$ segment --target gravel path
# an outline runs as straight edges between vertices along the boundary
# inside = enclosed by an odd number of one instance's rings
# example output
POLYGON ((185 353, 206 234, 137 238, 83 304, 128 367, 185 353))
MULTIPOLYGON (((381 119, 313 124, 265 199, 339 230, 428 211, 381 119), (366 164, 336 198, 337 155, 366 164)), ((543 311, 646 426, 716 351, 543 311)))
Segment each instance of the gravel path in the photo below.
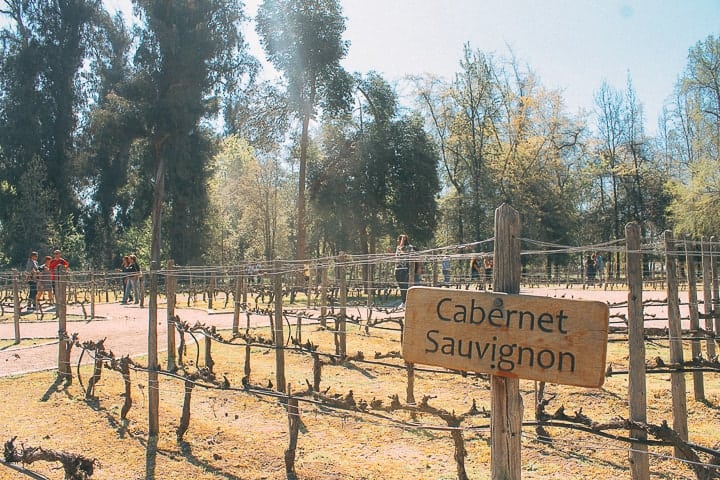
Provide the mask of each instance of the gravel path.
MULTIPOLYGON (((98 341, 106 338, 105 347, 108 351, 112 350, 116 355, 129 355, 134 357, 147 354, 148 348, 148 309, 133 305, 97 304, 94 312, 97 318, 85 321, 68 321, 66 331, 71 335, 77 332, 80 341, 98 341)), ((45 321, 30 321, 31 315, 24 316, 20 324, 21 339, 36 339, 36 345, 27 346, 27 342, 19 346, 10 345, 0 351, 0 377, 21 375, 27 373, 53 369, 57 369, 58 347, 57 335, 58 329, 57 320, 46 320, 54 317, 54 312, 46 312, 45 321)), ((213 312, 209 315, 206 310, 177 308, 175 312, 181 320, 193 325, 198 322, 224 329, 232 328, 233 313, 213 312)), ((166 308, 158 308, 158 348, 163 352, 167 336, 166 308)), ((13 320, 0 323, 0 339, 15 339, 13 320)), ((265 316, 251 316, 252 325, 267 325, 269 319, 265 316)), ((74 367, 77 363, 81 348, 72 348, 70 364, 74 367)), ((83 315, 80 307, 70 306, 67 311, 68 315, 83 315)), ((246 319, 244 313, 240 319, 242 328, 245 326, 246 319)), ((91 362, 86 355, 84 361, 91 362)))

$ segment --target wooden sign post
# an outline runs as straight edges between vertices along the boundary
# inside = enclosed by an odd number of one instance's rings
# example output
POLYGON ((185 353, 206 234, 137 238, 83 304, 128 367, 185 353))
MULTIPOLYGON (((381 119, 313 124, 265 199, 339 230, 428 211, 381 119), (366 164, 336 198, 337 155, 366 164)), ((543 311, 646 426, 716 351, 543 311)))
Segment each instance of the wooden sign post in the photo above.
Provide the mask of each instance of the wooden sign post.
POLYGON ((493 293, 463 291, 441 288, 411 287, 408 292, 402 346, 405 362, 434 365, 453 369, 491 374, 491 476, 493 480, 513 480, 521 478, 521 427, 523 410, 519 387, 520 378, 597 388, 603 384, 607 345, 609 307, 601 302, 568 300, 520 295, 520 225, 518 212, 504 203, 495 211, 495 235, 493 293))

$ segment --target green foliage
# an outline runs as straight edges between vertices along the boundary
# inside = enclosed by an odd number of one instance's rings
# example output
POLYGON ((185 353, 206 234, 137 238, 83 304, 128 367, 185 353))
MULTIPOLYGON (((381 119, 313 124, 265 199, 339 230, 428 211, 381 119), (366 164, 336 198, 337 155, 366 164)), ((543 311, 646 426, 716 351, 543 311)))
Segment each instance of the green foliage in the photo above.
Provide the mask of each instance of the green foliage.
POLYGON ((689 50, 686 72, 679 80, 676 90, 676 102, 670 114, 664 143, 665 150, 671 154, 671 159, 678 164, 680 172, 672 184, 673 201, 669 209, 669 222, 680 232, 695 235, 717 235, 717 224, 720 184, 719 174, 720 168, 720 38, 710 36, 689 50))
POLYGON ((717 162, 709 159, 692 165, 692 177, 688 186, 676 181, 669 186, 674 194, 674 198, 668 209, 672 220, 672 226, 677 233, 692 235, 696 237, 717 235, 717 220, 720 214, 720 172, 717 162))
POLYGON ((370 74, 366 80, 360 79, 361 110, 371 114, 370 118, 351 118, 347 116, 327 118, 322 134, 321 149, 322 154, 309 173, 311 198, 318 217, 318 226, 335 252, 357 250, 368 253, 376 250, 378 240, 384 236, 395 236, 399 230, 408 233, 416 244, 426 243, 432 238, 438 213, 435 196, 440 190, 434 146, 424 131, 419 116, 395 118, 397 96, 388 84, 376 74, 370 74))
MULTIPOLYGON (((6 23, 2 30, 3 46, 0 68, 0 90, 4 93, 0 99, 0 180, 11 188, 1 190, 5 194, 21 190, 18 186, 32 162, 39 161, 45 174, 45 183, 54 198, 53 202, 38 205, 48 217, 77 218, 78 198, 73 180, 76 172, 74 135, 78 125, 78 117, 84 101, 80 78, 87 49, 95 26, 93 21, 99 5, 96 1, 86 0, 31 2, 8 0, 5 4, 6 23)), ((5 239, 10 243, 8 250, 14 262, 21 262, 27 256, 22 242, 38 240, 13 230, 5 239)), ((12 216, 19 203, 29 199, 27 192, 21 192, 17 197, 4 195, 0 199, 2 218, 12 216)))
POLYGON ((144 221, 137 225, 133 225, 127 228, 118 238, 116 251, 113 252, 114 264, 116 268, 120 265, 120 261, 123 255, 135 254, 142 268, 149 269, 151 256, 150 251, 152 228, 151 220, 149 217, 144 221))
POLYGON ((294 110, 302 116, 311 115, 317 97, 325 99, 325 106, 342 108, 348 103, 351 84, 338 62, 347 54, 349 43, 341 39, 346 27, 340 4, 337 0, 265 0, 259 6, 256 21, 256 28, 269 61, 284 74, 287 84, 288 98, 294 110))

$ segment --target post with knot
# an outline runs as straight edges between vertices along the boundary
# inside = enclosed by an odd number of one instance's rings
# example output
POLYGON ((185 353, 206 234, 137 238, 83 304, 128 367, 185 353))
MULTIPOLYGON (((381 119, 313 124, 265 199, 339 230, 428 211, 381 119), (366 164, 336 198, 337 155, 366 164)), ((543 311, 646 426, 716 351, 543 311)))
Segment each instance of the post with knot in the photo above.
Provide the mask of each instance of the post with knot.
MULTIPOLYGON (((519 388, 519 379, 491 375, 491 479, 496 480, 519 480, 521 476, 521 432, 523 413, 523 406, 519 388)), ((519 213, 507 204, 503 204, 495 210, 494 258, 493 281, 494 291, 518 295, 520 288, 521 265, 520 258, 520 220, 519 213)))
POLYGON ((718 276, 718 267, 717 256, 718 249, 716 246, 716 236, 710 236, 710 253, 711 263, 710 267, 712 280, 712 310, 714 317, 714 325, 716 342, 720 343, 720 317, 719 313, 720 305, 720 286, 718 276))
MULTIPOLYGON (((681 366, 683 362, 683 353, 681 319, 679 305, 679 282, 677 268, 677 245, 670 230, 666 230, 664 234, 666 261, 668 312, 668 324, 670 348, 670 360, 675 365, 681 366)), ((685 374, 681 372, 672 372, 671 377, 672 409, 673 413, 673 429, 683 441, 688 439, 687 407, 685 374)), ((680 449, 676 447, 674 453, 676 457, 684 458, 680 449)))
POLYGON ((21 301, 20 297, 19 278, 19 274, 17 270, 13 270, 13 298, 14 324, 15 344, 19 344, 21 340, 20 331, 21 301))
POLYGON ((285 387, 284 340, 283 313, 283 276, 281 270, 281 264, 279 260, 275 260, 273 270, 274 300, 274 322, 275 336, 274 334, 276 357, 276 383, 278 391, 285 393, 285 387))
POLYGON ((148 435, 157 438, 159 431, 159 382, 158 341, 157 302, 159 261, 152 259, 150 269, 150 280, 148 330, 148 435))
POLYGON ((712 259, 710 252, 710 246, 706 238, 702 236, 701 243, 702 265, 703 291, 704 324, 707 358, 713 358, 716 354, 713 331, 714 329, 712 316, 713 312, 712 299, 712 269, 711 265, 712 259))
POLYGON ((239 335, 239 320, 241 307, 242 303, 246 301, 246 290, 245 285, 246 279, 239 267, 236 273, 234 297, 234 303, 232 327, 232 332, 233 338, 237 338, 239 335))
MULTIPOLYGON (((640 225, 636 222, 631 222, 625 226, 627 275, 629 289, 628 294, 628 336, 629 360, 628 399, 630 420, 642 424, 647 423, 647 395, 645 358, 646 358, 643 304, 643 291, 641 237, 640 225)), ((629 455, 633 480, 646 480, 650 478, 649 467, 648 447, 646 443, 647 433, 641 430, 631 430, 632 438, 636 438, 640 441, 633 444, 629 455)))
POLYGON ((338 348, 336 353, 343 361, 347 355, 346 323, 347 301, 346 257, 345 253, 341 252, 338 259, 339 269, 339 301, 340 305, 337 324, 338 348))
POLYGON ((168 371, 173 372, 177 370, 176 359, 176 334, 175 319, 176 291, 177 279, 174 271, 175 269, 174 260, 170 259, 167 263, 167 268, 165 281, 167 306, 166 311, 167 337, 167 365, 168 371))
POLYGON ((56 290, 55 294, 56 310, 58 321, 59 349, 58 360, 58 377, 68 381, 72 378, 70 364, 70 351, 69 344, 71 341, 66 330, 67 326, 66 305, 67 274, 64 268, 60 266, 56 269, 56 290))

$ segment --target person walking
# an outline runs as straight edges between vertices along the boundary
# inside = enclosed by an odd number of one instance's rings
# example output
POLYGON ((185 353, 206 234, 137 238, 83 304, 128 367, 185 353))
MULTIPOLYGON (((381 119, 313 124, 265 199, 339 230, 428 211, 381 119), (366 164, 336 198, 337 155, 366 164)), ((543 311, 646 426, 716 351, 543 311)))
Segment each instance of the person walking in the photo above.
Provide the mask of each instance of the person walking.
POLYGON ((401 234, 398 238, 395 253, 396 258, 395 275, 396 280, 401 296, 401 307, 405 307, 407 292, 409 284, 409 271, 410 263, 408 257, 408 255, 413 249, 409 242, 407 234, 401 234))
POLYGON ((587 282, 589 286, 593 286, 595 284, 596 270, 595 258, 595 254, 593 254, 588 256, 585 264, 586 268, 586 272, 587 282))
POLYGON ((450 277, 451 265, 449 257, 447 257, 447 256, 443 258, 441 266, 442 269, 443 281, 446 285, 450 283, 450 277))
POLYGON ((26 310, 29 312, 34 311, 37 307, 38 286, 39 266, 37 261, 38 257, 38 253, 34 251, 30 253, 26 266, 26 275, 29 291, 26 310))
MULTIPOLYGON (((122 288, 123 298, 124 298, 129 276, 130 276, 130 261, 129 256, 123 254, 121 261, 121 266, 118 271, 122 273, 122 288)), ((132 301, 132 293, 127 300, 132 301)))
POLYGON ((132 295, 134 299, 134 304, 139 304, 139 288, 138 286, 140 271, 135 255, 129 255, 129 264, 126 269, 127 279, 124 295, 121 304, 128 304, 132 295))

